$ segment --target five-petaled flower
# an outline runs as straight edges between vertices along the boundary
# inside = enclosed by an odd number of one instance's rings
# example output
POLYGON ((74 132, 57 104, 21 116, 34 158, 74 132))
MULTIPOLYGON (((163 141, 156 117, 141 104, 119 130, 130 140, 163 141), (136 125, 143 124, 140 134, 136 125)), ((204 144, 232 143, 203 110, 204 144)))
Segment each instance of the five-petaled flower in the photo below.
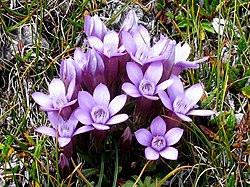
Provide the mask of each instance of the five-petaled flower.
POLYGON ((203 94, 203 87, 201 83, 198 83, 192 86, 184 91, 183 85, 181 81, 178 77, 173 75, 171 78, 175 80, 173 84, 167 89, 168 94, 164 91, 159 91, 159 93, 158 94, 164 106, 168 109, 174 112, 181 120, 189 122, 193 120, 187 116, 189 115, 206 116, 208 116, 213 115, 215 112, 211 110, 208 110, 194 109, 198 107, 197 106, 198 101, 200 100, 203 94))
POLYGON ((73 112, 72 114, 69 118, 68 120, 64 120, 62 116, 58 115, 58 113, 56 112, 48 112, 48 118, 50 121, 53 127, 53 128, 42 126, 35 129, 35 131, 49 136, 56 137, 57 137, 57 130, 58 132, 58 139, 59 147, 61 147, 61 148, 65 146, 70 142, 72 137, 78 134, 90 131, 94 129, 93 127, 89 126, 83 126, 77 129, 76 128, 78 121, 75 117, 73 112))
POLYGON ((138 142, 142 145, 147 147, 145 150, 145 155, 148 160, 156 160, 158 159, 160 155, 165 158, 171 160, 176 160, 178 156, 178 150, 171 146, 178 142, 182 136, 183 132, 183 129, 179 128, 173 128, 166 132, 166 124, 163 119, 159 116, 154 119, 153 120, 150 126, 150 131, 144 128, 140 129, 135 132, 135 136, 138 142))
POLYGON ((123 107, 124 106, 126 102, 127 96, 124 94, 117 96, 110 102, 110 94, 108 89, 106 85, 105 85, 101 83, 94 89, 93 96, 87 92, 83 91, 79 92, 78 97, 79 107, 80 108, 76 109, 75 115, 78 120, 83 124, 86 125, 90 125, 94 127, 95 129, 100 130, 108 130, 110 125, 117 124, 125 121, 129 118, 127 114, 117 114, 123 107))
POLYGON ((160 99, 156 96, 160 90, 164 90, 168 87, 173 83, 173 80, 167 80, 159 84, 158 83, 162 76, 163 70, 163 66, 161 62, 155 62, 150 64, 146 71, 144 75, 140 67, 134 62, 128 62, 126 68, 128 76, 132 83, 124 83, 122 86, 122 90, 129 95, 136 98, 141 96, 145 97, 150 100, 156 100, 160 99))

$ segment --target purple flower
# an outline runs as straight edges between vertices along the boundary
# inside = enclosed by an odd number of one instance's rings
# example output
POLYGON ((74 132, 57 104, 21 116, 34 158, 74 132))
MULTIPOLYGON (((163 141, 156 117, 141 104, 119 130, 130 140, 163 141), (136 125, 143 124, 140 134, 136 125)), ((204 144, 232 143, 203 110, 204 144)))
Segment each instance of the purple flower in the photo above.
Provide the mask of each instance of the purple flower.
POLYGON ((180 43, 177 44, 175 48, 175 63, 173 68, 173 72, 171 72, 175 75, 179 75, 184 69, 191 68, 195 69, 199 68, 199 63, 206 61, 210 57, 204 57, 198 60, 194 61, 187 61, 189 55, 191 50, 190 46, 186 42, 182 45, 181 41, 180 43))
POLYGON ((99 38, 101 40, 103 40, 104 37, 107 32, 107 29, 105 25, 97 15, 96 15, 92 17, 88 15, 86 17, 85 15, 84 26, 84 31, 88 38, 90 36, 95 36, 99 38))
POLYGON ((157 85, 162 76, 163 70, 163 66, 161 62, 155 62, 150 64, 146 71, 144 75, 141 69, 136 63, 132 62, 128 62, 126 68, 128 76, 132 83, 124 83, 122 86, 122 90, 132 97, 142 97, 140 96, 146 97, 146 98, 151 100, 155 100, 159 99, 156 95, 160 90, 164 90, 168 87, 173 83, 173 80, 167 80, 158 85, 157 85))
POLYGON ((130 10, 127 15, 120 29, 120 32, 125 31, 126 31, 132 34, 137 28, 138 26, 137 21, 138 19, 136 14, 134 10, 130 10))
POLYGON ((72 137, 78 134, 90 131, 94 129, 93 127, 89 126, 84 126, 77 129, 76 128, 78 121, 75 117, 73 112, 72 114, 68 120, 65 120, 59 115, 55 112, 49 112, 48 114, 48 118, 50 121, 53 127, 53 128, 42 126, 43 127, 38 127, 35 131, 49 136, 56 137, 58 130, 58 139, 59 147, 63 147, 67 145, 71 140, 72 137))
POLYGON ((43 93, 39 92, 34 92, 32 95, 32 96, 36 103, 38 103, 41 107, 42 110, 47 111, 59 111, 66 107, 71 105, 75 103, 76 101, 77 100, 70 101, 73 93, 74 91, 74 87, 73 85, 68 87, 67 91, 66 93, 66 88, 63 81, 57 78, 54 78, 51 82, 49 86, 49 94, 47 95, 43 93))
POLYGON ((150 131, 144 128, 140 129, 135 132, 135 136, 138 142, 142 145, 147 147, 145 150, 145 155, 148 160, 156 160, 158 159, 160 155, 165 158, 171 160, 176 160, 178 156, 178 150, 171 146, 178 142, 182 136, 183 132, 183 129, 179 128, 173 128, 166 132, 166 125, 163 119, 159 116, 154 119, 153 120, 150 126, 150 131))
POLYGON ((107 130, 110 128, 109 125, 117 124, 125 121, 129 118, 127 114, 117 114, 123 107, 124 106, 126 102, 127 96, 123 94, 115 97, 110 103, 110 94, 108 89, 106 85, 100 83, 95 89, 93 93, 93 96, 88 93, 89 92, 83 91, 79 92, 78 96, 79 108, 76 110, 75 115, 78 120, 83 124, 89 126, 93 126, 95 129, 100 130, 107 130))
POLYGON ((199 83, 192 86, 184 91, 184 89, 181 81, 178 77, 173 75, 171 78, 175 80, 173 84, 167 89, 168 95, 167 93, 163 91, 159 91, 158 94, 161 100, 165 107, 174 112, 181 120, 189 122, 193 120, 187 116, 189 115, 206 116, 208 116, 213 115, 215 112, 211 110, 203 110, 195 109, 193 108, 197 108, 197 104, 198 102, 201 98, 203 94, 203 88, 202 84, 199 83))

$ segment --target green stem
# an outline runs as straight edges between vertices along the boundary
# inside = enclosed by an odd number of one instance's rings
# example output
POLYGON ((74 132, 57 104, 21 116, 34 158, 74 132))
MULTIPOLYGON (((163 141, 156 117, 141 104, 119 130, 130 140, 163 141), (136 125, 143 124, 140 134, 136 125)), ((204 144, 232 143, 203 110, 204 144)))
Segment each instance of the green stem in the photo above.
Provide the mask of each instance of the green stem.
POLYGON ((101 158, 101 166, 100 171, 99 178, 97 186, 101 186, 99 187, 103 186, 100 184, 102 184, 102 180, 104 175, 104 170, 105 158, 105 154, 103 151, 101 158))
POLYGON ((118 173, 119 168, 117 167, 119 167, 118 156, 118 146, 116 140, 115 143, 115 169, 114 174, 113 185, 111 186, 116 187, 116 185, 118 173))
POLYGON ((140 174, 137 179, 133 185, 133 187, 136 187, 136 185, 139 181, 142 175, 146 168, 151 162, 151 160, 150 160, 144 165, 143 169, 142 169, 140 174))

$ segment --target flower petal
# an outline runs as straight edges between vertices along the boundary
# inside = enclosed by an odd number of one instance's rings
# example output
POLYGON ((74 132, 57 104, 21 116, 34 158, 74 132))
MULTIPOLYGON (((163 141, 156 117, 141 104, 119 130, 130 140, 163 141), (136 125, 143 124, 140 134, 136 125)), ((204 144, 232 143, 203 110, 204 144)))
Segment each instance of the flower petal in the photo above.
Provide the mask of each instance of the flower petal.
POLYGON ((95 36, 90 36, 89 38, 88 36, 88 41, 90 46, 94 48, 101 53, 103 53, 104 47, 103 43, 100 39, 95 36))
POLYGON ((174 113, 182 120, 187 122, 191 122, 192 120, 192 119, 185 115, 177 112, 174 113))
POLYGON ((99 105, 103 106, 108 107, 110 100, 110 94, 108 89, 107 86, 101 83, 95 88, 93 95, 94 101, 99 105))
POLYGON ((117 96, 110 102, 110 103, 108 107, 108 108, 110 115, 111 116, 115 115, 118 112, 123 108, 126 102, 127 98, 128 97, 124 94, 117 96))
POLYGON ((81 109, 76 109, 75 113, 74 114, 77 119, 83 124, 87 125, 91 125, 93 122, 92 118, 90 114, 91 113, 81 109))
POLYGON ((168 130, 165 136, 166 142, 167 142, 167 146, 169 146, 173 145, 179 141, 183 134, 184 130, 180 128, 170 128, 172 129, 168 130))
POLYGON ((186 97, 189 101, 189 105, 190 109, 189 110, 194 107, 197 102, 199 101, 203 94, 203 89, 202 84, 198 83, 199 84, 196 84, 192 86, 186 90, 185 89, 184 95, 185 93, 185 99, 186 97))
MULTIPOLYGON (((137 47, 145 46, 150 47, 150 36, 148 31, 144 26, 140 25, 136 28, 138 29, 134 31, 136 32, 131 33, 133 34, 133 37, 137 47)), ((130 40, 129 42, 131 42, 130 40)))
POLYGON ((95 102, 92 96, 92 94, 91 96, 88 92, 84 91, 80 91, 78 94, 78 101, 80 108, 90 110, 95 106, 95 102))
POLYGON ((42 126, 37 128, 36 127, 35 131, 43 134, 49 136, 56 137, 56 130, 53 128, 42 126))
POLYGON ((143 95, 144 97, 150 100, 158 100, 160 98, 156 96, 144 95, 143 95))
POLYGON ((190 53, 191 49, 188 43, 185 42, 182 46, 182 43, 181 42, 177 44, 175 48, 175 62, 182 61, 186 61, 190 53))
POLYGON ((103 45, 103 50, 104 54, 108 57, 110 57, 113 55, 111 54, 116 54, 118 49, 119 42, 119 38, 117 33, 114 31, 108 31, 104 37, 103 41, 104 47, 103 45))
POLYGON ((156 92, 157 94, 159 90, 165 90, 166 89, 173 84, 174 80, 172 79, 168 79, 170 80, 167 80, 163 82, 156 87, 156 92))
POLYGON ((174 80, 174 83, 170 86, 169 86, 167 90, 171 103, 173 103, 175 99, 178 95, 183 94, 184 90, 183 85, 181 81, 177 76, 173 75, 169 78, 174 80))
POLYGON ((134 85, 138 87, 140 83, 140 82, 143 78, 143 74, 141 69, 136 63, 132 62, 128 62, 126 66, 126 68, 127 74, 129 78, 134 85))
POLYGON ((107 125, 111 125, 121 123, 127 120, 128 119, 128 115, 126 114, 119 114, 117 115, 116 115, 110 118, 106 123, 107 125))
POLYGON ((51 112, 47 112, 48 116, 48 118, 54 129, 57 129, 58 125, 59 124, 61 119, 59 118, 62 118, 58 112, 59 111, 49 111, 51 112))
POLYGON ((163 66, 161 62, 154 62, 150 64, 146 71, 144 75, 144 77, 146 80, 150 80, 156 84, 158 83, 162 75, 163 71, 163 66))
POLYGON ((124 92, 132 97, 136 97, 134 98, 140 97, 142 96, 140 92, 139 92, 137 87, 134 85, 130 83, 123 83, 122 88, 122 89, 124 92))
POLYGON ((211 110, 204 110, 200 109, 202 110, 192 110, 187 113, 187 115, 203 116, 210 116, 214 114, 215 114, 215 112, 211 110))
POLYGON ((106 130, 110 129, 110 127, 106 125, 93 123, 94 124, 92 124, 95 129, 100 130, 106 130))
POLYGON ((83 126, 79 128, 73 133, 72 137, 73 136, 83 133, 88 132, 93 130, 95 129, 91 126, 83 126))
POLYGON ((163 119, 159 116, 155 118, 154 118, 152 122, 151 121, 150 129, 153 136, 158 136, 156 135, 164 136, 166 132, 166 124, 163 119))
POLYGON ((165 158, 169 160, 177 160, 178 156, 178 150, 172 147, 168 147, 166 148, 160 152, 160 155, 165 158))
POLYGON ((130 55, 132 54, 134 55, 136 51, 136 45, 132 37, 128 32, 124 31, 123 30, 121 34, 122 38, 122 42, 125 48, 130 55))
POLYGON ((32 95, 32 97, 35 101, 37 103, 41 106, 48 108, 53 108, 53 106, 52 99, 47 95, 43 93, 39 92, 34 92, 32 95))
POLYGON ((157 160, 159 157, 159 153, 157 151, 150 147, 147 147, 145 150, 145 155, 148 160, 157 160))
POLYGON ((48 89, 49 89, 49 94, 53 97, 65 97, 66 95, 66 91, 65 86, 62 80, 58 78, 54 78, 51 82, 48 89))
POLYGON ((151 144, 151 142, 153 138, 152 134, 146 129, 144 128, 142 128, 140 129, 135 132, 135 136, 137 140, 141 145, 146 146, 150 146, 151 144))
POLYGON ((63 148, 65 146, 71 141, 71 138, 63 137, 58 137, 58 139, 59 147, 63 148))
POLYGON ((173 111, 173 106, 170 100, 170 99, 165 91, 159 90, 158 93, 158 95, 164 106, 168 109, 172 111, 173 111))

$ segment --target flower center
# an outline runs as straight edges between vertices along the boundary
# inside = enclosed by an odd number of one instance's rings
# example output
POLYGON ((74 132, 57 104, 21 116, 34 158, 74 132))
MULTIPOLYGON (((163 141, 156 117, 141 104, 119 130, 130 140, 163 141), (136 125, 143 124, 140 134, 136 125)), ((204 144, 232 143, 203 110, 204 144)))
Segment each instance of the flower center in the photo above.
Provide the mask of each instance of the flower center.
POLYGON ((60 126, 58 130, 59 132, 59 136, 62 137, 72 137, 72 135, 74 131, 74 126, 72 124, 68 124, 65 122, 63 122, 60 126))
POLYGON ((159 135, 155 136, 154 136, 152 141, 151 143, 151 147, 157 151, 160 151, 166 147, 166 141, 164 137, 162 136, 157 136, 159 135))
POLYGON ((109 118, 109 113, 106 107, 96 106, 92 109, 91 114, 91 116, 94 122, 100 124, 105 124, 109 118))
POLYGON ((190 103, 191 103, 190 99, 186 97, 183 95, 178 95, 173 104, 174 111, 177 112, 184 114, 186 114, 190 109, 190 103))
POLYGON ((154 83, 151 82, 144 79, 140 82, 139 89, 143 96, 144 95, 154 95, 155 90, 155 86, 154 83))
POLYGON ((67 101, 66 97, 53 97, 53 106, 58 109, 62 109, 63 107, 67 102, 67 101))

